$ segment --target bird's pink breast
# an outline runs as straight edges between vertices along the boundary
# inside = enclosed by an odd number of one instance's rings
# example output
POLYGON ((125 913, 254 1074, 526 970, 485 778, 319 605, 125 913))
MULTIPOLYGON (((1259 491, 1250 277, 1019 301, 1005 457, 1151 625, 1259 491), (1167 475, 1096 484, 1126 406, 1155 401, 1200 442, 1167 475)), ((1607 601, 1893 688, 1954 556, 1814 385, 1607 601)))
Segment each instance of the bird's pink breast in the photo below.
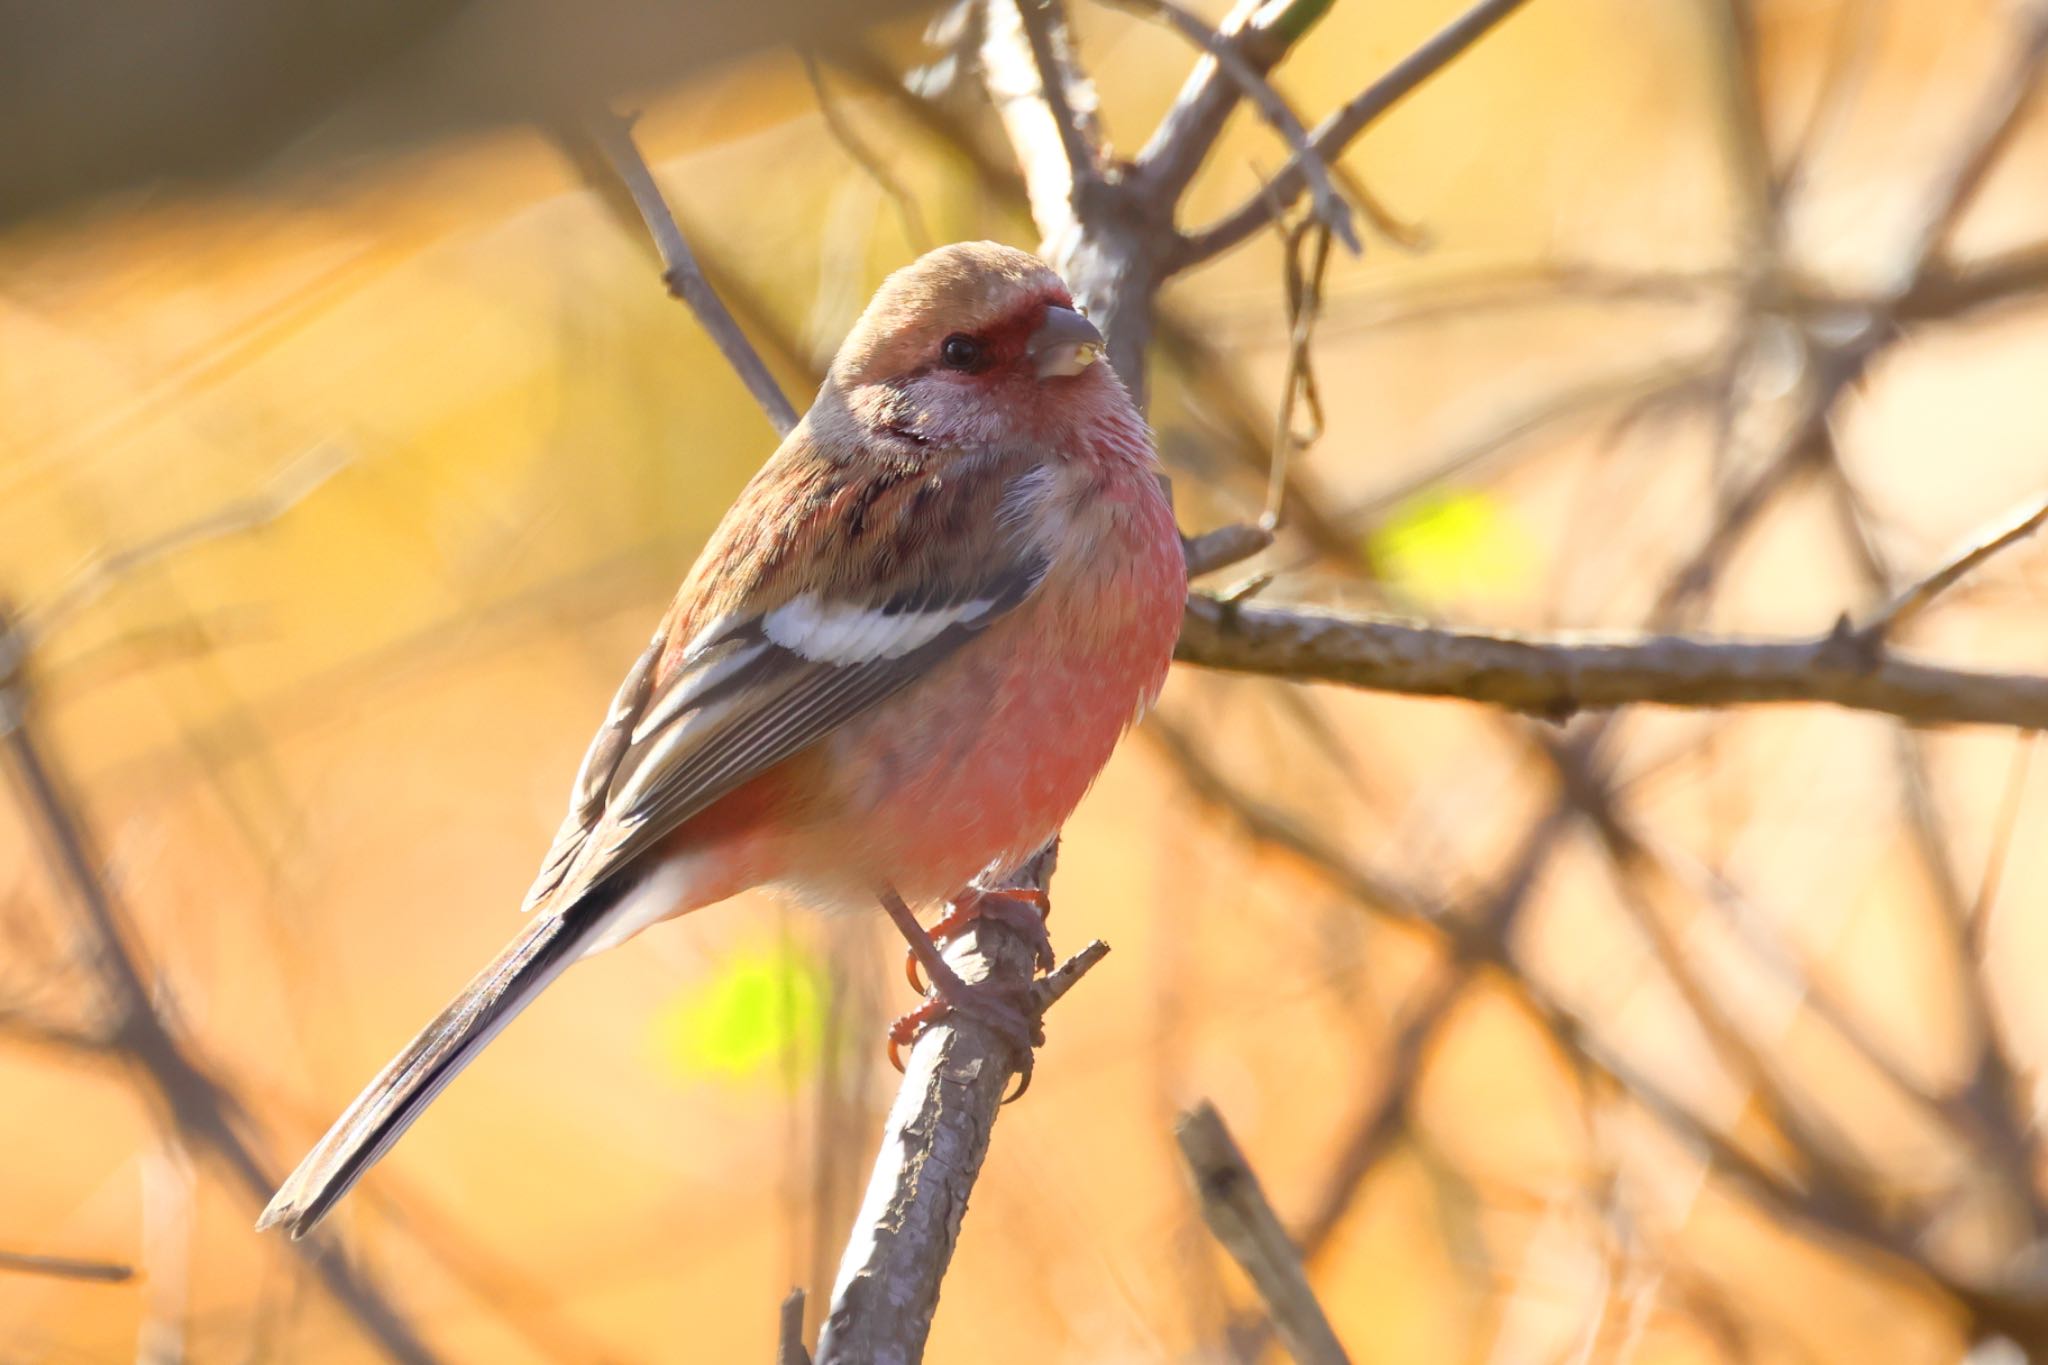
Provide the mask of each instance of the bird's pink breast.
POLYGON ((1149 471, 1135 470, 1103 491, 1104 531, 1075 563, 1060 566, 1033 599, 938 670, 829 740, 823 769, 844 781, 802 848, 785 851, 798 889, 824 901, 870 899, 876 881, 887 881, 913 902, 929 902, 955 891, 992 862, 1021 860, 1059 830, 1109 758, 1119 738, 1163 683, 1183 612, 1185 577, 1179 539, 1163 495, 1149 471), (825 884, 806 884, 826 868, 825 884))

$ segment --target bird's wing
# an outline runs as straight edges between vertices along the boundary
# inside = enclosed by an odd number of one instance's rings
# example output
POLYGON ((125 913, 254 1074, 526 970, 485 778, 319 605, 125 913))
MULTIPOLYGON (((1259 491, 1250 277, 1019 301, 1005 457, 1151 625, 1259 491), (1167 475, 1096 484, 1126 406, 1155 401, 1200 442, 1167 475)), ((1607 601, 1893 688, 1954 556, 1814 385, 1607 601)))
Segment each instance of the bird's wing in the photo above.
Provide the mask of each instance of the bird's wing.
POLYGON ((1028 599, 1045 576, 1050 560, 1015 524, 1003 526, 997 497, 971 498, 980 516, 908 518, 886 526, 836 519, 828 499, 805 533, 806 549, 796 559, 835 564, 833 574, 764 569, 743 553, 722 572, 751 581, 722 584, 704 569, 745 532, 727 530, 749 507, 743 498, 684 588, 684 598, 624 681, 579 771, 567 817, 527 899, 527 908, 563 909, 621 870, 698 811, 915 681, 1028 599), (861 538, 858 554, 835 555, 819 544, 838 535, 861 538), (915 545, 876 545, 893 534, 915 537, 915 545), (704 601, 725 607, 711 615, 704 601))

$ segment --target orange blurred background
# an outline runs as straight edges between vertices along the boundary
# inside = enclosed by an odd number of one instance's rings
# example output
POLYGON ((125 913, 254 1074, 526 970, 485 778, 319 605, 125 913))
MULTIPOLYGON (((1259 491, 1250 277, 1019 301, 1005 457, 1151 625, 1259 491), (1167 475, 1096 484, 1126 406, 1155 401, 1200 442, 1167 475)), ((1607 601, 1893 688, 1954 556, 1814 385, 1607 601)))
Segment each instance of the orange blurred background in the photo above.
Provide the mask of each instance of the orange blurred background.
MULTIPOLYGON (((1287 1219, 1330 1218, 1309 1269, 1357 1361, 1961 1361, 1986 1321, 1955 1285, 2038 1264, 2039 1171, 2023 1200, 1927 1102, 1968 1079, 1981 989, 2032 1123, 2048 1019, 2048 779, 2015 786, 2025 739, 1990 727, 1912 735, 1883 718, 1814 708, 1625 715, 1602 747, 1632 822, 1663 862, 1645 892, 1572 821, 1537 847, 1514 935, 1519 963, 1595 1040, 1559 1039, 1502 971, 1472 972, 1190 787, 1188 761, 1352 859, 1451 904, 1492 895, 1556 798, 1537 727, 1482 707, 1176 671, 1154 729, 1133 736, 1067 830, 1051 927, 1062 945, 1102 935, 1116 952, 1055 1011, 1030 1098, 1004 1113, 938 1312, 933 1361, 1224 1361, 1257 1302, 1204 1233, 1170 1138, 1177 1110, 1213 1098, 1287 1219), (1750 1198, 1701 1147, 1576 1059, 1617 1055, 1761 1162, 1813 1183, 1687 989, 1697 987, 1948 1280, 1750 1198), (1999 869, 1980 971, 1952 921, 1999 869), (1405 1030, 1422 1017, 1411 1086, 1383 1118, 1405 1030), (1814 982, 1851 1022, 1862 1051, 1817 1013, 1814 982), (1385 1127, 1357 1171, 1342 1160, 1375 1119, 1385 1127)), ((256 1148, 281 1173, 386 1058, 505 938, 591 728, 677 579, 774 434, 629 233, 538 132, 508 125, 335 160, 288 146, 255 174, 68 204, 0 229, 0 593, 35 624, 31 722, 94 833, 167 1017, 246 1109, 256 1148), (209 518, 222 523, 40 624, 88 566, 209 518)), ((1775 421, 1799 388, 1797 327, 1747 294, 1761 248, 1748 216, 1717 1, 1537 0, 1361 140, 1345 165, 1427 240, 1335 260, 1315 353, 1325 422, 1297 469, 1347 543, 1282 534, 1265 594, 1532 630, 1635 627, 1744 467, 1743 431, 1775 421)), ((570 974, 433 1109, 337 1218, 356 1255, 447 1360, 764 1361, 784 1288, 825 1294, 893 1085, 879 1031, 909 1000, 885 922, 812 920, 750 896, 659 930, 570 974)), ((0 839, 0 1250, 112 1260, 145 1272, 114 1286, 0 1272, 0 1359, 345 1362, 379 1357, 211 1162, 174 1139, 133 1071, 25 1022, 93 1019, 92 965, 24 807, 9 802, 0 839)), ((767 49, 647 94, 639 133, 685 225, 788 390, 801 398, 880 277, 934 239, 1036 240, 1020 208, 894 97, 825 61, 833 104, 909 190, 909 215, 832 134, 796 57, 767 49)), ((1728 561, 1694 624, 1719 633, 1811 633, 1883 603, 1856 536, 1909 579, 2048 484, 2048 332, 2037 296, 1908 330, 1838 411, 1848 502, 1819 477, 1788 492, 1728 561)), ((1759 0, 1759 81, 1775 154, 1803 153, 1780 248, 1801 274, 1845 294, 1878 294, 2013 36, 2006 4, 1759 0)), ((1160 352, 1152 412, 1189 531, 1258 515, 1267 425, 1287 357, 1278 238, 1265 237, 1172 285, 1165 307, 1209 358, 1160 352)), ((1906 643, 1957 664, 2048 672, 2048 554, 2023 544, 1941 602, 1906 643)), ((1312 122, 1456 12, 1445 0, 1338 5, 1275 78, 1312 122)), ((1137 147, 1178 90, 1191 54, 1169 30, 1084 5, 1072 12, 1115 146, 1137 147)), ((1963 259, 2034 245, 2048 220, 2048 121, 2030 116, 1955 239, 1963 259)), ((1271 133, 1240 112, 1195 189, 1195 219, 1228 210, 1286 157, 1271 133)), ((912 23, 863 40, 893 70, 929 59, 912 23)), ((987 113, 963 94, 937 110, 1000 157, 987 113)))

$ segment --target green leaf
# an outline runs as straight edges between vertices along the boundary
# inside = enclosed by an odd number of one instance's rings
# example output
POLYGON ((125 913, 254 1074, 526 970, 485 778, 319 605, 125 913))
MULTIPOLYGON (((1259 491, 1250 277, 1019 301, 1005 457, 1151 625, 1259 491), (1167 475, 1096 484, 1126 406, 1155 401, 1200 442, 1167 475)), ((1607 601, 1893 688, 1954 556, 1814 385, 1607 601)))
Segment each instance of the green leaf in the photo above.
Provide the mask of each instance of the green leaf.
POLYGON ((800 945, 780 941, 736 950, 710 978, 694 984, 656 1014, 653 1026, 656 1053, 663 1069, 679 1080, 798 1080, 811 1074, 819 1060, 829 981, 821 965, 800 945))

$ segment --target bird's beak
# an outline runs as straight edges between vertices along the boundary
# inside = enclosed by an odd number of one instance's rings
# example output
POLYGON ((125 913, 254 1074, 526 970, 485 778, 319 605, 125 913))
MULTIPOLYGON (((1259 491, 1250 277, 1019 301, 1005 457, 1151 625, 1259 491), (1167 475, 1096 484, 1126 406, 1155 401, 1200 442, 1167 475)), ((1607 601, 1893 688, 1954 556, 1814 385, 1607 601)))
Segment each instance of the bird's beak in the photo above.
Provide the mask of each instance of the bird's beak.
POLYGON ((1025 350, 1034 362, 1038 377, 1042 380, 1057 376, 1071 376, 1081 373, 1099 357, 1105 344, 1101 333, 1085 316, 1073 309, 1049 305, 1040 325, 1030 337, 1025 350))

